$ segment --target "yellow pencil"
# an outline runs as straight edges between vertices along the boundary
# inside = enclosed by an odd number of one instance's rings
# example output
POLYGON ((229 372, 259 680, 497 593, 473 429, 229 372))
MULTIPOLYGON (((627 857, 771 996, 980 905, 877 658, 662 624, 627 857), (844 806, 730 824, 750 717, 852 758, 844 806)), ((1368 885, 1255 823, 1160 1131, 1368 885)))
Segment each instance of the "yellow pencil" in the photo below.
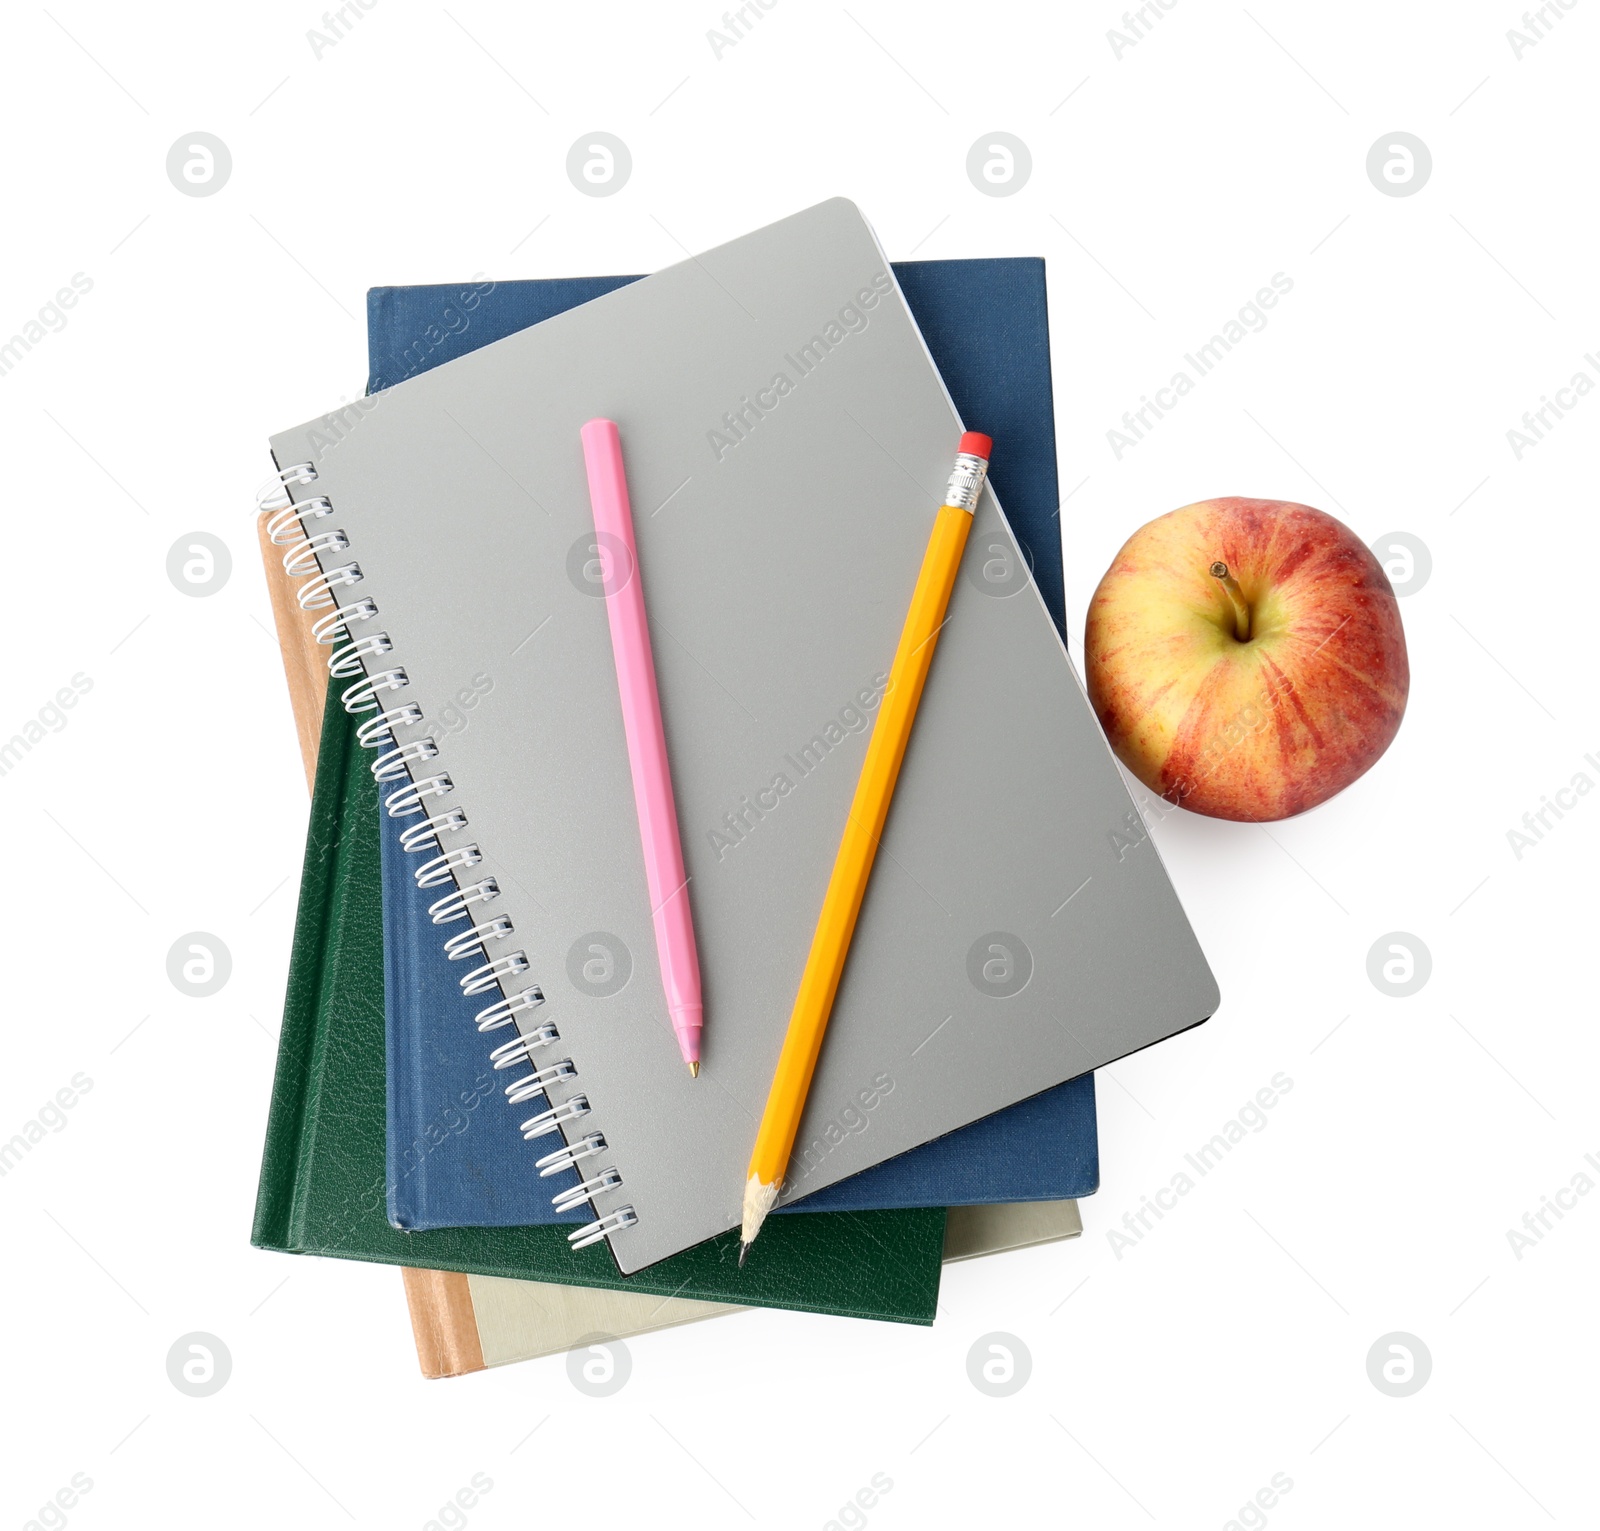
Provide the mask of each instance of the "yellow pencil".
POLYGON ((954 470, 926 550, 828 886, 750 1162, 742 1209, 740 1265, 779 1194, 918 706, 986 474, 993 442, 981 433, 965 432, 960 441, 954 470))

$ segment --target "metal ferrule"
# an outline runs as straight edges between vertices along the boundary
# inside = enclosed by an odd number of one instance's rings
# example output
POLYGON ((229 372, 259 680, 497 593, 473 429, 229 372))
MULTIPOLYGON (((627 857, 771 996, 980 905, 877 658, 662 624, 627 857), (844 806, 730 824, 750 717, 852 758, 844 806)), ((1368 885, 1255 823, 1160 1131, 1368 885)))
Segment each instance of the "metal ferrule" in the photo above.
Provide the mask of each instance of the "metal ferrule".
POLYGON ((983 458, 970 454, 963 453, 957 455, 944 500, 944 504, 961 509, 970 514, 974 512, 987 475, 987 463, 983 458))

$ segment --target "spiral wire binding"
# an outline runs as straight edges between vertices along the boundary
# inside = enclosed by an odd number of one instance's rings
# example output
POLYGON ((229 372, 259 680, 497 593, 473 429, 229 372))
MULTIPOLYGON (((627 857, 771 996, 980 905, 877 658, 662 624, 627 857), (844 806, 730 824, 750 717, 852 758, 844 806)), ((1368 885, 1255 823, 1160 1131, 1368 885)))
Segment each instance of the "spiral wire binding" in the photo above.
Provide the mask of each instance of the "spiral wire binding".
POLYGON ((559 1040, 559 1032, 552 1023, 544 1023, 528 1034, 521 1034, 510 1043, 502 1044, 491 1052, 490 1059, 494 1069, 498 1070, 519 1066, 523 1063, 532 1061, 531 1054, 534 1049, 541 1048, 559 1040))
POLYGON ((411 763, 419 763, 436 758, 439 753, 436 741, 431 737, 422 737, 388 750, 373 761, 371 768, 375 781, 384 782, 410 779, 409 767, 411 763))
POLYGON ((318 475, 314 464, 305 462, 285 467, 265 482, 257 492, 256 502, 258 512, 274 512, 284 510, 292 501, 291 486, 308 484, 315 481, 318 475))
MULTIPOLYGON (((539 986, 535 985, 512 996, 496 1001, 478 1012, 475 1021, 480 1033, 499 1029, 514 1020, 517 1014, 537 1008, 546 1002, 539 986)), ((548 1039, 558 1040, 559 1032, 548 1039)))
POLYGON ((313 625, 312 634, 317 643, 324 646, 337 642, 341 636, 352 637, 349 622, 369 620, 378 614, 376 604, 369 598, 362 598, 338 608, 327 616, 320 619, 313 625))
POLYGON ((407 852, 415 852, 426 848, 430 841, 435 847, 443 848, 437 837, 442 832, 455 832, 467 827, 468 819, 461 809, 452 809, 446 812, 427 819, 402 831, 400 838, 401 849, 407 852))
POLYGON ((482 853, 475 843, 450 849, 415 869, 413 875, 419 889, 426 889, 455 881, 455 872, 479 864, 482 860, 482 853))
MULTIPOLYGON (((426 797, 446 795, 454 789, 452 780, 447 773, 442 772, 419 781, 415 780, 385 798, 385 807, 389 817, 404 818, 424 811, 421 800, 426 797)), ((498 892, 498 887, 485 896, 494 897, 498 892)), ((442 922, 435 916, 435 923, 442 922)))
POLYGON ((560 1130, 562 1124, 588 1114, 591 1108, 585 1094, 575 1094, 562 1104, 537 1114, 522 1123, 520 1129, 527 1142, 560 1130))
POLYGON ((363 679, 345 689, 341 694, 341 702, 346 712, 353 716, 379 710, 378 694, 383 691, 403 689, 410 684, 408 673, 401 667, 375 673, 367 672, 363 679))
POLYGON ((348 534, 342 529, 335 529, 312 536, 304 536, 283 555, 282 561, 285 572, 291 577, 300 578, 320 571, 320 556, 324 553, 339 553, 349 550, 348 534))
POLYGON ((352 563, 322 572, 302 586, 298 595, 298 602, 302 610, 309 612, 326 608, 335 604, 334 590, 358 583, 364 577, 358 563, 352 563))
POLYGON ((548 1084, 576 1077, 577 1070, 569 1058, 536 1071, 506 1086, 504 1092, 510 1105, 519 1105, 538 1096, 544 1095, 548 1084))
POLYGON ((347 642, 336 649, 327 662, 330 674, 336 677, 346 678, 363 675, 364 671, 362 661, 365 657, 378 657, 392 651, 392 642, 386 633, 378 632, 347 642))
POLYGON ((518 950, 500 958, 487 962, 463 976, 459 981, 464 996, 472 996, 488 992, 493 989, 502 987, 504 979, 521 975, 529 970, 530 964, 524 951, 518 950))
POLYGON ((387 710, 361 724, 357 731, 357 739, 363 748, 371 748, 382 744, 394 742, 393 727, 398 724, 414 725, 422 722, 421 708, 414 703, 408 703, 399 707, 387 710))
POLYGON ((289 503, 272 515, 267 524, 269 539, 275 546, 283 546, 307 535, 305 527, 305 518, 319 519, 332 513, 332 503, 325 497, 313 497, 302 501, 289 503))
POLYGON ((458 888, 455 892, 436 901, 429 906, 428 912, 432 923, 436 925, 451 923, 468 915, 470 903, 487 902, 499 896, 498 884, 494 878, 488 877, 475 884, 458 888))
MULTIPOLYGON (((400 784, 383 798, 387 815, 398 820, 427 815, 401 832, 400 844, 405 853, 436 852, 412 870, 418 890, 449 887, 427 910, 433 926, 450 925, 472 916, 472 906, 497 900, 501 890, 492 875, 466 884, 460 874, 484 860, 476 843, 446 848, 441 837, 467 829, 467 815, 457 807, 429 814, 424 801, 449 795, 455 786, 447 770, 418 777, 412 769, 440 757, 439 743, 432 735, 399 742, 394 729, 422 725, 423 709, 412 701, 384 707, 383 694, 405 690, 411 680, 402 665, 375 671, 367 664, 394 651, 387 632, 356 633, 354 626, 378 616, 377 602, 363 595, 340 604, 339 593, 365 578, 358 562, 327 565, 351 548, 343 528, 313 533, 308 525, 335 513, 330 497, 316 493, 297 500, 295 490, 318 481, 316 465, 307 461, 282 468, 257 491, 257 512, 270 515, 266 530, 272 544, 286 548, 282 564, 288 576, 305 580, 296 595, 302 611, 326 611, 311 628, 317 643, 334 648, 327 662, 331 676, 352 681, 340 695, 346 713, 364 718, 356 733, 360 746, 381 751, 370 764, 376 782, 400 784)), ((444 940, 448 960, 486 959, 458 980, 464 997, 499 993, 473 1017, 480 1034, 498 1030, 544 1005, 546 997, 537 983, 509 993, 508 983, 532 968, 524 949, 490 958, 487 944, 515 933, 510 917, 493 914, 444 940)), ((535 1161, 541 1178, 559 1174, 607 1150, 605 1134, 594 1130, 572 1142, 564 1128, 592 1112, 586 1093, 577 1093, 520 1123, 525 1142, 560 1133, 564 1146, 535 1161)), ((543 1022, 490 1052, 495 1070, 533 1065, 533 1052, 561 1040, 554 1022, 543 1022)), ((548 1086, 578 1078, 578 1069, 568 1058, 515 1078, 503 1091, 511 1106, 548 1096, 548 1086)), ((571 1212, 603 1193, 623 1188, 623 1176, 612 1165, 551 1198, 557 1213, 571 1212)), ((635 1209, 626 1204, 570 1232, 569 1245, 581 1250, 639 1222, 635 1209)))
POLYGON ((562 1148, 537 1160, 535 1167, 542 1178, 552 1176, 572 1168, 580 1161, 606 1151, 608 1145, 603 1133, 592 1131, 577 1142, 565 1144, 562 1148))
POLYGON ((492 939, 502 939, 514 932, 514 926, 509 917, 497 916, 490 920, 477 924, 447 940, 443 945, 447 959, 455 961, 486 952, 485 942, 492 939))
POLYGON ((575 1209, 599 1191, 620 1188, 623 1182, 620 1175, 614 1167, 608 1167, 595 1176, 561 1193, 552 1200, 557 1211, 564 1212, 575 1209))
MULTIPOLYGON (((637 1225, 639 1219, 632 1205, 625 1205, 568 1234, 569 1245, 575 1250, 584 1248, 601 1241, 613 1233, 637 1225)), ((620 1178, 615 1184, 621 1185, 620 1178)))

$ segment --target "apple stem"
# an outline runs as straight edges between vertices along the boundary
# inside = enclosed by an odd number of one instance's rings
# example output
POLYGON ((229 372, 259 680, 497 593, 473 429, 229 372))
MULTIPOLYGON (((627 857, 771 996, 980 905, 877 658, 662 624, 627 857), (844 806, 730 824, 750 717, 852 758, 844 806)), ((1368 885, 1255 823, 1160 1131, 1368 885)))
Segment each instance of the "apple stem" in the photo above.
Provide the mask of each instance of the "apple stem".
POLYGON ((1223 587, 1232 605, 1236 638, 1241 642, 1249 642, 1251 635, 1251 613, 1238 582, 1231 574, 1225 562, 1218 561, 1211 563, 1209 571, 1223 587))

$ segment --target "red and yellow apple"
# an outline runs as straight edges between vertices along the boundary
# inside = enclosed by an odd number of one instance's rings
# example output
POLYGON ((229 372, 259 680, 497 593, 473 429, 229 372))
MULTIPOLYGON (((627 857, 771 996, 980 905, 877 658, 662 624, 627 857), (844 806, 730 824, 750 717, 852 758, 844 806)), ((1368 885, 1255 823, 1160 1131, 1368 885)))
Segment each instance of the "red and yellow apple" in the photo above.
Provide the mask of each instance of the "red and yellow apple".
POLYGON ((1090 601, 1085 638, 1087 692, 1117 757, 1151 790, 1188 809, 1225 820, 1266 821, 1287 818, 1320 804, 1360 777, 1378 760, 1398 732, 1408 695, 1409 667, 1397 600, 1379 561, 1351 530, 1332 516, 1299 503, 1223 497, 1183 507, 1146 524, 1125 543, 1090 601))

